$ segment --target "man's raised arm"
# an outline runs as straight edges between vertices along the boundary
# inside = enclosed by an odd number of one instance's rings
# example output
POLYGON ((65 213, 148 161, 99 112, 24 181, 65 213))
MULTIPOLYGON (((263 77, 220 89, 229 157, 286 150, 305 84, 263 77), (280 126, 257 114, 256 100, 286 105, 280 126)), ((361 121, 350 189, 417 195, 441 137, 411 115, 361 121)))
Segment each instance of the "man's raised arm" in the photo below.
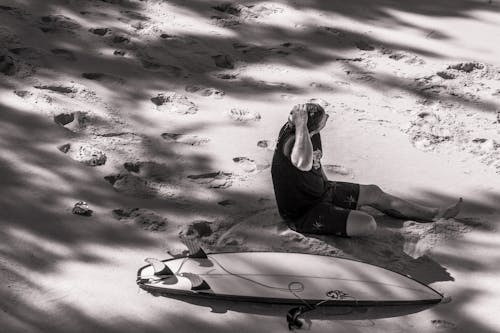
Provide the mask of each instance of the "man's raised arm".
POLYGON ((293 165, 302 171, 307 171, 311 170, 313 163, 313 148, 307 125, 308 115, 307 117, 306 105, 303 104, 295 106, 291 112, 290 119, 295 124, 295 139, 291 153, 290 158, 293 165))

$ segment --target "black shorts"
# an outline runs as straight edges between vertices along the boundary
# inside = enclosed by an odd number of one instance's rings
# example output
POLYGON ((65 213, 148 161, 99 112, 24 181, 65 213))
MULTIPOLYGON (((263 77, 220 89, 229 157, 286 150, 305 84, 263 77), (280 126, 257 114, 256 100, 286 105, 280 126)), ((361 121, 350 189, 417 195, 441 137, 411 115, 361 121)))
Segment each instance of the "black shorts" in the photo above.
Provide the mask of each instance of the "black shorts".
POLYGON ((316 234, 326 234, 342 236, 347 236, 346 229, 347 219, 351 210, 356 210, 359 197, 360 185, 353 183, 328 181, 329 188, 321 202, 310 208, 308 212, 299 218, 294 220, 289 224, 290 228, 298 232, 316 234))

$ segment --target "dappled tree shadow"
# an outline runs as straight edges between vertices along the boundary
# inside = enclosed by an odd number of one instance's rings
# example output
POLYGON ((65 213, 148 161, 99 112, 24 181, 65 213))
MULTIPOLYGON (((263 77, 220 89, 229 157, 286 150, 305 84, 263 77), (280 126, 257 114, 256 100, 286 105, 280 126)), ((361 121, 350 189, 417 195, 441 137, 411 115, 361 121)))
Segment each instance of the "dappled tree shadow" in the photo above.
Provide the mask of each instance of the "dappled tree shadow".
MULTIPOLYGON (((366 70, 355 60, 345 58, 346 52, 363 58, 362 52, 380 52, 383 48, 438 59, 440 53, 396 43, 381 41, 362 32, 345 30, 334 26, 311 23, 293 30, 272 25, 261 25, 253 19, 244 20, 212 8, 214 4, 202 1, 171 1, 162 5, 179 7, 193 19, 200 19, 210 28, 221 28, 218 16, 237 23, 224 26, 227 34, 185 33, 149 29, 148 23, 156 14, 146 12, 148 1, 120 0, 103 0, 89 1, 55 0, 51 1, 11 1, 0 7, 1 30, 0 51, 12 59, 16 73, 11 76, 10 65, 1 57, 0 89, 10 100, 14 90, 44 94, 37 86, 54 84, 71 85, 73 81, 86 86, 99 85, 107 87, 109 107, 129 123, 147 128, 151 121, 147 116, 130 112, 144 102, 153 106, 150 100, 157 92, 169 90, 186 93, 186 85, 195 84, 222 90, 228 95, 248 100, 281 94, 299 94, 305 92, 304 84, 286 82, 282 74, 277 74, 276 81, 268 82, 243 74, 245 68, 255 65, 285 66, 313 70, 324 64, 341 63, 345 71, 360 72, 366 70), (229 55, 235 64, 217 65, 213 56, 229 55), (41 39, 44 43, 42 50, 35 47, 41 39)), ((193 211, 207 215, 216 214, 229 221, 262 210, 261 198, 271 193, 254 194, 230 188, 220 195, 248 205, 233 211, 224 211, 220 205, 195 198, 185 201, 139 198, 116 192, 104 179, 103 171, 80 165, 57 150, 57 146, 84 137, 86 133, 73 133, 58 125, 49 116, 14 108, 11 103, 1 102, 0 107, 0 181, 2 188, 0 200, 0 218, 2 222, 0 256, 0 273, 4 282, 0 287, 2 329, 6 331, 56 331, 60 329, 48 314, 49 310, 35 304, 23 292, 30 289, 38 300, 47 292, 36 280, 36 275, 56 273, 68 262, 107 263, 110 258, 91 247, 141 248, 150 251, 165 246, 161 236, 130 228, 112 219, 110 209, 140 207, 179 215, 189 219, 193 211), (71 205, 78 200, 87 200, 96 211, 93 218, 71 215, 71 205)), ((442 33, 413 25, 395 16, 394 11, 440 17, 468 17, 472 11, 491 8, 487 2, 461 2, 452 6, 446 1, 397 1, 327 2, 318 0, 303 2, 283 1, 276 5, 306 10, 317 10, 361 21, 383 22, 396 28, 410 27, 443 39, 449 38, 442 33)), ((401 241, 387 253, 373 253, 368 250, 374 242, 383 242, 383 236, 373 241, 338 240, 320 236, 321 241, 338 248, 358 259, 376 261, 374 256, 401 255, 386 266, 407 273, 426 283, 453 280, 442 264, 460 265, 469 270, 486 269, 462 258, 414 259, 403 254, 401 241)), ((89 331, 110 332, 163 332, 176 321, 186 321, 183 316, 162 309, 163 316, 148 322, 142 318, 114 318, 107 322, 100 321, 75 306, 56 299, 54 303, 65 310, 66 322, 89 331)), ((211 157, 195 149, 179 163, 180 156, 158 134, 154 137, 148 136, 138 144, 140 151, 181 170, 181 176, 218 170, 211 157)), ((425 93, 422 88, 395 76, 375 76, 375 82, 357 81, 381 91, 397 88, 414 96, 435 101, 445 99, 484 111, 493 111, 498 107, 492 103, 469 101, 466 96, 447 96, 425 93)), ((188 325, 194 332, 210 327, 220 332, 233 332, 238 329, 247 329, 245 322, 222 325, 190 316, 188 325)), ((474 290, 465 290, 453 307, 456 317, 461 317, 460 307, 474 299, 474 290)), ((210 125, 191 124, 167 129, 179 133, 194 133, 210 125)), ((497 207, 479 202, 469 205, 471 212, 497 211, 497 207)), ((487 333, 488 328, 470 319, 469 325, 487 333)), ((124 172, 122 166, 127 160, 113 166, 115 172, 124 172)), ((381 225, 388 228, 394 222, 380 218, 381 225)), ((243 307, 242 313, 267 314, 243 307)), ((484 224, 463 220, 479 228, 484 224)), ((41 103, 35 101, 30 108, 37 109, 41 103)), ((263 239, 261 247, 273 247, 263 239)), ((500 197, 494 196, 491 201, 499 201, 500 197)), ((59 98, 56 92, 48 97, 59 98)), ((332 93, 342 89, 334 86, 332 93)), ((440 196, 429 192, 429 197, 440 196)), ((110 135, 105 131, 96 134, 110 135)))

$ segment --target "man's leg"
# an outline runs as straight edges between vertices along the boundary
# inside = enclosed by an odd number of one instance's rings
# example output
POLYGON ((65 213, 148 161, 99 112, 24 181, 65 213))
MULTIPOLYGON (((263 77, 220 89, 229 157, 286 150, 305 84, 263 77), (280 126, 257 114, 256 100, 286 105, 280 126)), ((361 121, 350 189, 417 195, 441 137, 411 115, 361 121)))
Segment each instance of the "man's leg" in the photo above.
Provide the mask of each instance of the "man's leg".
POLYGON ((462 202, 462 198, 455 204, 448 207, 440 208, 424 206, 398 198, 381 190, 377 185, 360 185, 360 189, 358 203, 358 207, 365 205, 367 205, 381 211, 390 216, 403 219, 415 219, 432 222, 439 218, 451 218, 456 216, 459 212, 462 202))

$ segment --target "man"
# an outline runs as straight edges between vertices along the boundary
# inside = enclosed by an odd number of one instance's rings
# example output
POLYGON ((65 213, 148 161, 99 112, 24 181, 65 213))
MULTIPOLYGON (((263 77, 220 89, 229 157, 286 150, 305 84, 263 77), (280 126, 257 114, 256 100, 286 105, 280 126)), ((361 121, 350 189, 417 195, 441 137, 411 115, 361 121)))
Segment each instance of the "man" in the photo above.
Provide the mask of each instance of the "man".
POLYGON ((293 230, 305 233, 328 234, 343 236, 364 236, 373 233, 376 228, 375 219, 370 215, 358 209, 362 206, 370 206, 393 217, 431 222, 441 218, 451 218, 459 214, 462 198, 454 205, 444 208, 427 207, 406 201, 384 192, 376 185, 364 185, 342 182, 337 182, 328 180, 321 166, 322 148, 321 138, 319 133, 325 127, 328 117, 323 108, 316 104, 309 103, 295 106, 292 110, 287 122, 280 131, 273 159, 271 172, 279 213, 293 230))

